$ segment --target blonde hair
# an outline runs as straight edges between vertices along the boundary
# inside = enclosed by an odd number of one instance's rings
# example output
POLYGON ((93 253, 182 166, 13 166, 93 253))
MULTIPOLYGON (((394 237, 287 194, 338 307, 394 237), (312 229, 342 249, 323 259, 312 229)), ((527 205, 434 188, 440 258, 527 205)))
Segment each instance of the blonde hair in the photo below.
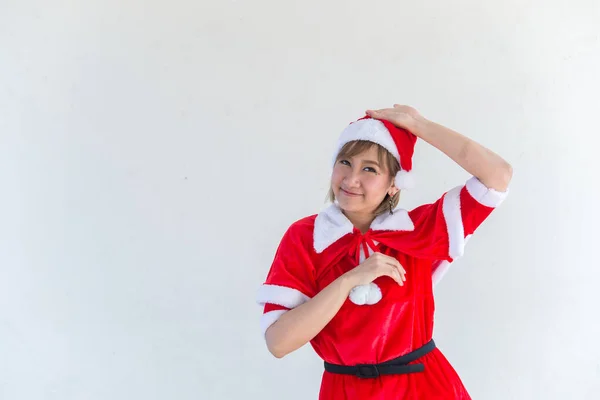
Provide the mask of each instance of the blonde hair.
MULTIPOLYGON (((399 162, 397 160, 389 151, 380 145, 373 142, 362 140, 357 140, 346 143, 342 148, 338 154, 335 161, 336 162, 343 158, 351 158, 370 150, 373 146, 377 146, 379 164, 383 166, 383 168, 390 176, 390 180, 393 180, 400 168, 399 162)), ((387 194, 374 213, 376 217, 386 212, 389 212, 397 206, 400 198, 400 190, 393 196, 387 194), (391 207, 390 204, 390 198, 391 200, 391 207)), ((328 201, 335 202, 335 196, 331 186, 328 193, 328 201)))

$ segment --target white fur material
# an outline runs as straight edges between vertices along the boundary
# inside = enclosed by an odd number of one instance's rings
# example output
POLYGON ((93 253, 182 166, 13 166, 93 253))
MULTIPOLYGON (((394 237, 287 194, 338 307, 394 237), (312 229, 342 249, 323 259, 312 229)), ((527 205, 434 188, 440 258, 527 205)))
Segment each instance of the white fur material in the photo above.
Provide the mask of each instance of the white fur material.
POLYGON ((460 193, 463 187, 462 185, 451 190, 444 195, 443 204, 443 213, 447 227, 449 243, 449 254, 452 259, 455 259, 462 256, 464 251, 464 229, 462 220, 460 200, 460 193))
POLYGON ((353 288, 350 292, 349 297, 351 301, 355 304, 360 305, 371 305, 375 304, 381 300, 382 296, 381 289, 374 283, 372 282, 366 285, 360 285, 353 288))
MULTIPOLYGON (((314 247, 316 252, 320 253, 332 244, 347 234, 352 233, 354 229, 353 225, 341 211, 338 204, 333 203, 319 214, 315 220, 314 235, 314 247)), ((414 230, 414 224, 410 218, 408 211, 397 207, 392 214, 387 213, 377 216, 371 225, 371 229, 375 231, 410 231, 414 230)), ((349 296, 350 300, 357 305, 371 305, 380 301, 382 297, 382 293, 379 287, 373 282, 368 285, 361 285, 352 289, 349 296)), ((366 255, 361 247, 359 255, 359 263, 362 263, 367 257, 373 253, 374 249, 367 245, 368 253, 366 255)), ((374 240, 375 245, 379 244, 374 240)))
POLYGON ((260 322, 261 330, 263 334, 264 335, 269 327, 279 319, 284 313, 288 311, 289 310, 274 310, 263 314, 260 319, 260 322))
MULTIPOLYGON (((332 203, 317 215, 313 234, 314 248, 317 253, 321 253, 332 244, 344 236, 353 232, 354 226, 350 221, 342 212, 337 204, 332 203)), ((386 213, 376 217, 371 226, 371 229, 376 230, 409 231, 414 230, 414 225, 409 216, 408 211, 400 208, 396 208, 393 214, 386 213)))
POLYGON ((314 230, 313 234, 314 248, 317 253, 320 253, 332 244, 347 234, 352 233, 354 228, 353 224, 351 222, 342 212, 338 205, 333 203, 317 215, 315 222, 314 230))
MULTIPOLYGON (((401 158, 395 143, 391 135, 385 126, 381 121, 373 119, 363 119, 355 122, 346 127, 342 132, 338 140, 335 153, 332 161, 334 166, 338 155, 344 145, 352 141, 361 140, 369 141, 380 145, 387 150, 401 163, 401 158)), ((414 176, 411 171, 400 170, 395 177, 395 185, 400 189, 410 189, 415 187, 415 181, 414 176)))
MULTIPOLYGON (((450 268, 453 263, 449 262, 445 260, 441 260, 434 263, 432 267, 432 281, 434 286, 438 284, 450 268)), ((465 246, 469 239, 473 235, 468 235, 465 239, 465 246)))
POLYGON ((376 217, 372 223, 370 228, 376 231, 414 231, 414 225, 411 219, 407 210, 399 208, 396 208, 391 215, 387 212, 376 217))
POLYGON ((276 285, 264 284, 258 289, 257 300, 258 304, 263 305, 267 303, 279 305, 291 309, 296 307, 308 301, 310 298, 298 290, 292 288, 276 285))
POLYGON ((508 189, 504 192, 500 192, 493 189, 487 188, 480 180, 475 177, 471 177, 466 183, 466 187, 470 195, 477 201, 481 204, 488 207, 493 208, 498 207, 502 203, 509 193, 508 189))
POLYGON ((450 267, 452 263, 449 262, 445 260, 441 260, 435 262, 432 267, 432 282, 434 286, 441 280, 447 271, 450 267))
POLYGON ((416 185, 414 174, 413 172, 409 172, 404 170, 399 170, 395 177, 395 186, 399 189, 413 189, 416 185))
POLYGON ((335 165, 335 161, 341 149, 346 143, 357 140, 363 140, 372 142, 380 145, 386 149, 400 162, 400 156, 391 135, 385 126, 381 121, 373 119, 363 119, 352 123, 343 130, 338 140, 336 149, 333 160, 333 165, 335 165))

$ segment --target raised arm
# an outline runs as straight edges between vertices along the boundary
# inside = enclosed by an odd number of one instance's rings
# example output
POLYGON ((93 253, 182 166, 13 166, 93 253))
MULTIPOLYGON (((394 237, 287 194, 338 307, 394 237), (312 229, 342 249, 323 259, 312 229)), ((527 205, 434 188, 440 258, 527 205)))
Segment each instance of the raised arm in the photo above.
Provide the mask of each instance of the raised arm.
POLYGON ((512 175, 512 168, 510 164, 498 155, 471 139, 451 129, 426 119, 413 108, 408 106, 395 104, 393 108, 374 110, 367 110, 367 114, 373 118, 387 120, 399 127, 407 130, 443 152, 469 173, 477 178, 488 188, 503 192, 508 188, 512 175))

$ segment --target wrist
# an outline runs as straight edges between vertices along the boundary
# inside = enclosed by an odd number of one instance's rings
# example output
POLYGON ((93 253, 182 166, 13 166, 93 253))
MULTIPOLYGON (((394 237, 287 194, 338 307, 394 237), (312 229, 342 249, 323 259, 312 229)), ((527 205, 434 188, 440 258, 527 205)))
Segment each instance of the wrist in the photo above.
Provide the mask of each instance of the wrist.
POLYGON ((427 132, 430 130, 433 123, 425 118, 421 116, 417 118, 413 119, 413 122, 410 127, 409 131, 419 138, 424 138, 422 137, 427 136, 427 132))
POLYGON ((346 295, 350 294, 351 289, 355 287, 358 284, 355 278, 355 275, 352 270, 343 274, 338 278, 342 292, 346 295))

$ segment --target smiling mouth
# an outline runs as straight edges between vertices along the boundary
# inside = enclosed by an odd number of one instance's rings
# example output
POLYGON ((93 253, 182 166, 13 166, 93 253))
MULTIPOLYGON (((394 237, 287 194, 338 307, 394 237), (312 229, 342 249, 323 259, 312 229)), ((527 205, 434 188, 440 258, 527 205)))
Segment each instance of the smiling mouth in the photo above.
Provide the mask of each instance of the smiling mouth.
POLYGON ((353 193, 343 189, 344 188, 340 188, 341 191, 345 194, 349 196, 361 196, 361 194, 353 193))

